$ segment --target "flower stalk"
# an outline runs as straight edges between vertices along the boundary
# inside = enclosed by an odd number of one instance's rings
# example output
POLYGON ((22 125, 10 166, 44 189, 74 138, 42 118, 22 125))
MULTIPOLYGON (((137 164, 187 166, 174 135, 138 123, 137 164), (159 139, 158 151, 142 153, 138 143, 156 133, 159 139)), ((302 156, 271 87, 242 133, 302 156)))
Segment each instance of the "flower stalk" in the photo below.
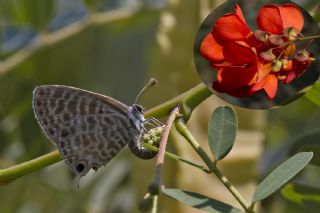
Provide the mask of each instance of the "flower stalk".
MULTIPOLYGON (((199 169, 207 173, 211 173, 212 172, 205 167, 206 166, 200 165, 192 161, 181 157, 172 153, 166 151, 164 156, 170 159, 184 163, 199 169)), ((150 144, 146 143, 144 143, 143 146, 151 150, 155 151, 159 151, 160 150, 156 147, 150 144)))
POLYGON ((160 142, 159 149, 156 161, 156 169, 155 180, 156 185, 162 188, 161 175, 161 170, 164 162, 165 152, 166 147, 169 135, 169 132, 173 123, 178 115, 179 115, 179 106, 175 106, 177 107, 174 107, 169 116, 164 128, 163 132, 161 136, 160 142))

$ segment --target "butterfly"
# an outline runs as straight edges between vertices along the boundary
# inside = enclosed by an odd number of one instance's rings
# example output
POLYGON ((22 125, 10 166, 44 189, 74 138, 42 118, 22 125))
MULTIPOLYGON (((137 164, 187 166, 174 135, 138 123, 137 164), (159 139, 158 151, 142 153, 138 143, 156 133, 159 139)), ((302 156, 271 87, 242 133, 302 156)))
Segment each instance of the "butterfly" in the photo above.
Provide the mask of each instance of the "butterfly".
POLYGON ((104 166, 112 159, 127 145, 133 154, 142 159, 150 159, 156 156, 156 152, 144 148, 139 142, 142 135, 145 131, 144 124, 152 121, 158 126, 163 125, 159 121, 153 118, 145 119, 143 113, 143 106, 136 104, 138 98, 146 88, 153 86, 155 83, 155 79, 151 79, 138 95, 135 102, 132 106, 128 106, 110 97, 73 87, 61 85, 44 85, 36 87, 33 92, 33 107, 35 116, 41 128, 45 134, 57 147, 61 156, 72 170, 78 175, 83 176, 88 173, 90 169, 97 170, 102 166, 104 166))

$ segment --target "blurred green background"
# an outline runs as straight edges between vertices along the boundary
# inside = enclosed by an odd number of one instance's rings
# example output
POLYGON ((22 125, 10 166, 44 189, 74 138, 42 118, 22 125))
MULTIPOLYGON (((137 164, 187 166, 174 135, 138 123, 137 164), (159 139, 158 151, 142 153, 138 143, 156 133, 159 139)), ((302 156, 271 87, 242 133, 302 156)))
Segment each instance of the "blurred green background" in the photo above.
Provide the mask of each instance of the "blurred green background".
MULTIPOLYGON (((34 117, 31 104, 33 90, 37 85, 48 84, 64 84, 108 95, 130 105, 139 91, 152 76, 158 79, 159 86, 150 90, 142 97, 142 103, 146 108, 150 108, 178 95, 201 82, 193 64, 193 42, 200 23, 211 10, 225 1, 215 0, 57 0, 0 0, 0 167, 5 168, 32 159, 54 150, 54 146, 42 133, 34 117)), ((19 179, 10 184, 0 188, 0 212, 38 213, 43 212, 138 212, 137 206, 154 174, 154 161, 143 161, 135 158, 125 149, 121 154, 106 167, 81 179, 79 190, 77 186, 77 179, 63 162, 57 164, 19 179)), ((241 186, 248 182, 255 182, 264 176, 275 165, 286 158, 285 151, 294 138, 305 131, 319 128, 320 111, 317 105, 304 97, 286 106, 268 111, 256 111, 237 109, 239 116, 240 131, 252 133, 243 137, 259 146, 257 154, 249 158, 230 158, 225 165, 226 172, 241 186), (252 166, 252 172, 246 173, 248 163, 252 166), (262 136, 257 139, 254 134, 258 132, 262 136)), ((167 160, 165 166, 165 184, 172 187, 182 187, 205 194, 217 193, 223 196, 216 187, 202 187, 195 184, 198 180, 196 174, 192 180, 194 170, 182 170, 175 162, 167 160)), ((201 107, 201 113, 195 112, 190 122, 191 127, 199 138, 206 133, 207 117, 216 106, 224 103, 214 96, 201 107)), ((262 203, 259 212, 302 212, 303 207, 288 201, 278 193, 262 203)), ((191 208, 182 206, 164 197, 160 197, 159 212, 200 212, 191 208)), ((318 167, 310 166, 297 180, 320 188, 318 167)), ((318 1, 312 0, 295 1, 306 8, 315 17, 320 20, 318 1)), ((188 158, 188 154, 181 145, 184 139, 180 139, 178 144, 171 143, 169 149, 188 158)), ((242 190, 250 198, 252 191, 242 190)), ((211 178, 206 177, 210 185, 211 178)))

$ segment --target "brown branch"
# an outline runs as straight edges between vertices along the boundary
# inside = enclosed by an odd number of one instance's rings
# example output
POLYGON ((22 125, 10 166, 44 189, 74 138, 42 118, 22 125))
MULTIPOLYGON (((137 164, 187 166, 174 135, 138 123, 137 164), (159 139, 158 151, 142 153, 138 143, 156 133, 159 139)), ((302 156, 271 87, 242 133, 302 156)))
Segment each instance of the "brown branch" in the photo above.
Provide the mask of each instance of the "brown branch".
POLYGON ((155 182, 157 186, 162 188, 161 177, 161 169, 163 165, 164 161, 166 147, 169 134, 170 130, 172 125, 179 113, 179 106, 177 106, 173 108, 173 109, 170 113, 167 121, 162 134, 161 137, 160 141, 159 150, 156 161, 156 167, 155 182))

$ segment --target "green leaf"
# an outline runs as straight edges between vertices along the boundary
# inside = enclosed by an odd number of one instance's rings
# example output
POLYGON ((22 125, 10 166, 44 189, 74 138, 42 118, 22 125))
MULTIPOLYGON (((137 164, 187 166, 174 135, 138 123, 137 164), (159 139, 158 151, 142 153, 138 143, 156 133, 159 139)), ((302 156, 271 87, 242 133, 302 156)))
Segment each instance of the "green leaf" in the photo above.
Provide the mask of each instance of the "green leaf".
POLYGON ((311 101, 316 104, 320 106, 320 81, 317 81, 310 90, 309 89, 305 96, 311 101))
POLYGON ((298 205, 304 209, 308 210, 310 212, 318 212, 320 208, 320 189, 300 184, 287 184, 281 191, 282 195, 288 200, 298 205))
POLYGON ((320 166, 320 140, 319 142, 320 134, 320 129, 314 129, 299 136, 295 139, 294 140, 289 150, 289 154, 292 155, 298 152, 303 152, 310 151, 314 153, 314 157, 312 159, 310 163, 320 166))
POLYGON ((263 199, 267 197, 273 193, 277 190, 292 178, 305 167, 312 158, 313 154, 312 152, 302 152, 295 155, 287 160, 279 166, 260 183, 257 187, 252 200, 255 202, 263 199))
POLYGON ((180 189, 164 189, 163 193, 168 196, 174 199, 192 207, 203 210, 203 211, 215 213, 237 213, 241 212, 240 210, 232 206, 214 199, 208 197, 197 193, 192 192, 184 191, 180 189))
POLYGON ((212 114, 208 129, 208 139, 210 150, 217 160, 223 159, 230 151, 234 143, 236 135, 237 127, 237 117, 235 111, 230 107, 226 106, 222 106, 215 109, 212 114))

